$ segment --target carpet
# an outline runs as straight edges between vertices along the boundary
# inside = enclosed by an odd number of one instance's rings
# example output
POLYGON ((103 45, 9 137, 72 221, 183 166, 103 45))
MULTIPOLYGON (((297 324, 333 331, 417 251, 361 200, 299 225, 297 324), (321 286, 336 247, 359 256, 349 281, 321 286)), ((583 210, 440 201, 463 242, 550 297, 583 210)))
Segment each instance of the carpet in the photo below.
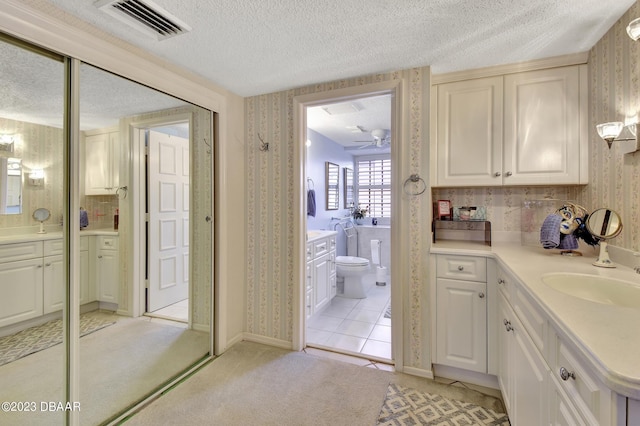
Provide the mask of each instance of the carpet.
MULTIPOLYGON (((63 342, 62 327, 62 319, 57 319, 38 326, 31 327, 14 334, 0 338, 0 366, 58 344, 63 342)), ((80 337, 84 336, 111 325, 116 321, 103 319, 87 313, 80 316, 80 337)))
POLYGON ((510 426, 507 415, 503 413, 497 413, 489 409, 470 403, 449 399, 439 395, 419 391, 392 383, 388 387, 384 403, 379 415, 377 425, 488 425, 510 426))

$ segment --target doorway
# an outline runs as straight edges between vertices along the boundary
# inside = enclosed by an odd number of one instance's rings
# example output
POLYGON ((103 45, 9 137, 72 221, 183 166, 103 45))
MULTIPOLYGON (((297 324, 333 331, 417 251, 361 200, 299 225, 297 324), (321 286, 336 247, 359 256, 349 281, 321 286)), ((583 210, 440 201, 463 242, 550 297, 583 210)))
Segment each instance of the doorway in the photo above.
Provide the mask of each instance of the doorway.
MULTIPOLYGON (((391 93, 376 92, 315 102, 304 106, 302 122, 306 123, 303 181, 307 183, 301 190, 307 215, 303 221, 305 235, 319 235, 317 231, 324 230, 335 233, 335 244, 333 276, 329 276, 335 283, 336 291, 328 304, 314 303, 314 290, 308 285, 300 291, 307 292, 301 308, 305 313, 303 335, 305 345, 386 362, 393 362, 394 356, 392 333, 391 302, 392 295, 391 262, 391 216, 393 195, 391 189, 393 129, 392 121, 393 97, 391 93), (359 278, 365 298, 351 298, 344 290, 345 281, 338 260, 342 261, 347 256, 351 258, 366 259, 368 265, 359 278), (330 192, 337 184, 330 181, 325 163, 338 169, 338 203, 330 192), (360 224, 354 224, 354 213, 357 209, 366 211, 360 224), (308 210, 308 203, 315 200, 315 209, 308 210), (315 199, 310 201, 308 195, 312 188, 315 199)), ((307 239, 301 256, 307 264, 306 271, 316 271, 315 260, 307 258, 308 248, 315 241, 307 239)), ((312 273, 312 286, 322 288, 323 284, 317 282, 318 277, 312 273)))

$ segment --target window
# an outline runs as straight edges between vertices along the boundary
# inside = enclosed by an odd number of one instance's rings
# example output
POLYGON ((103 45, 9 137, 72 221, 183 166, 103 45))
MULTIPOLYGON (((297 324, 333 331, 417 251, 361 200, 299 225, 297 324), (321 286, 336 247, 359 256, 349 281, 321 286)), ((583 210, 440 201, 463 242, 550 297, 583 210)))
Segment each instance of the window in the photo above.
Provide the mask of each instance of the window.
POLYGON ((357 205, 361 207, 368 208, 368 216, 379 218, 391 218, 391 159, 387 156, 376 156, 374 157, 360 157, 356 159, 356 183, 357 205))

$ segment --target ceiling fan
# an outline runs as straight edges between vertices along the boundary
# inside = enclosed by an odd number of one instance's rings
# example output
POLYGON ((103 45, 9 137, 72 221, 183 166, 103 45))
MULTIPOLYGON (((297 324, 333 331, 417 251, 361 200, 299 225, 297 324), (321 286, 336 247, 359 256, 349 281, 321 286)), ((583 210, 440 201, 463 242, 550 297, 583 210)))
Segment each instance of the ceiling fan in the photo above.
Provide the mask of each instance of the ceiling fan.
POLYGON ((363 149, 369 147, 382 148, 386 147, 391 144, 391 139, 386 130, 382 129, 375 129, 371 131, 371 135, 373 138, 373 140, 361 141, 354 141, 359 143, 362 142, 367 142, 367 144, 362 146, 358 147, 358 149, 363 149))

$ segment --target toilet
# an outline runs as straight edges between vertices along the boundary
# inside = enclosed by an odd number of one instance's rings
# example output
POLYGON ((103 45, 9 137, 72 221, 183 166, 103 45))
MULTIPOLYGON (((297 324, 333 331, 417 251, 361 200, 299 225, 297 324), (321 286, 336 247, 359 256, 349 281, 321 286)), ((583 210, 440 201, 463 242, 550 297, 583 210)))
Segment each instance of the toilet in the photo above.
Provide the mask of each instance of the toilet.
POLYGON ((337 256, 335 261, 336 263, 336 273, 338 277, 344 277, 344 291, 342 295, 343 297, 350 298, 361 299, 366 297, 361 277, 370 271, 369 260, 365 258, 350 256, 337 256))

